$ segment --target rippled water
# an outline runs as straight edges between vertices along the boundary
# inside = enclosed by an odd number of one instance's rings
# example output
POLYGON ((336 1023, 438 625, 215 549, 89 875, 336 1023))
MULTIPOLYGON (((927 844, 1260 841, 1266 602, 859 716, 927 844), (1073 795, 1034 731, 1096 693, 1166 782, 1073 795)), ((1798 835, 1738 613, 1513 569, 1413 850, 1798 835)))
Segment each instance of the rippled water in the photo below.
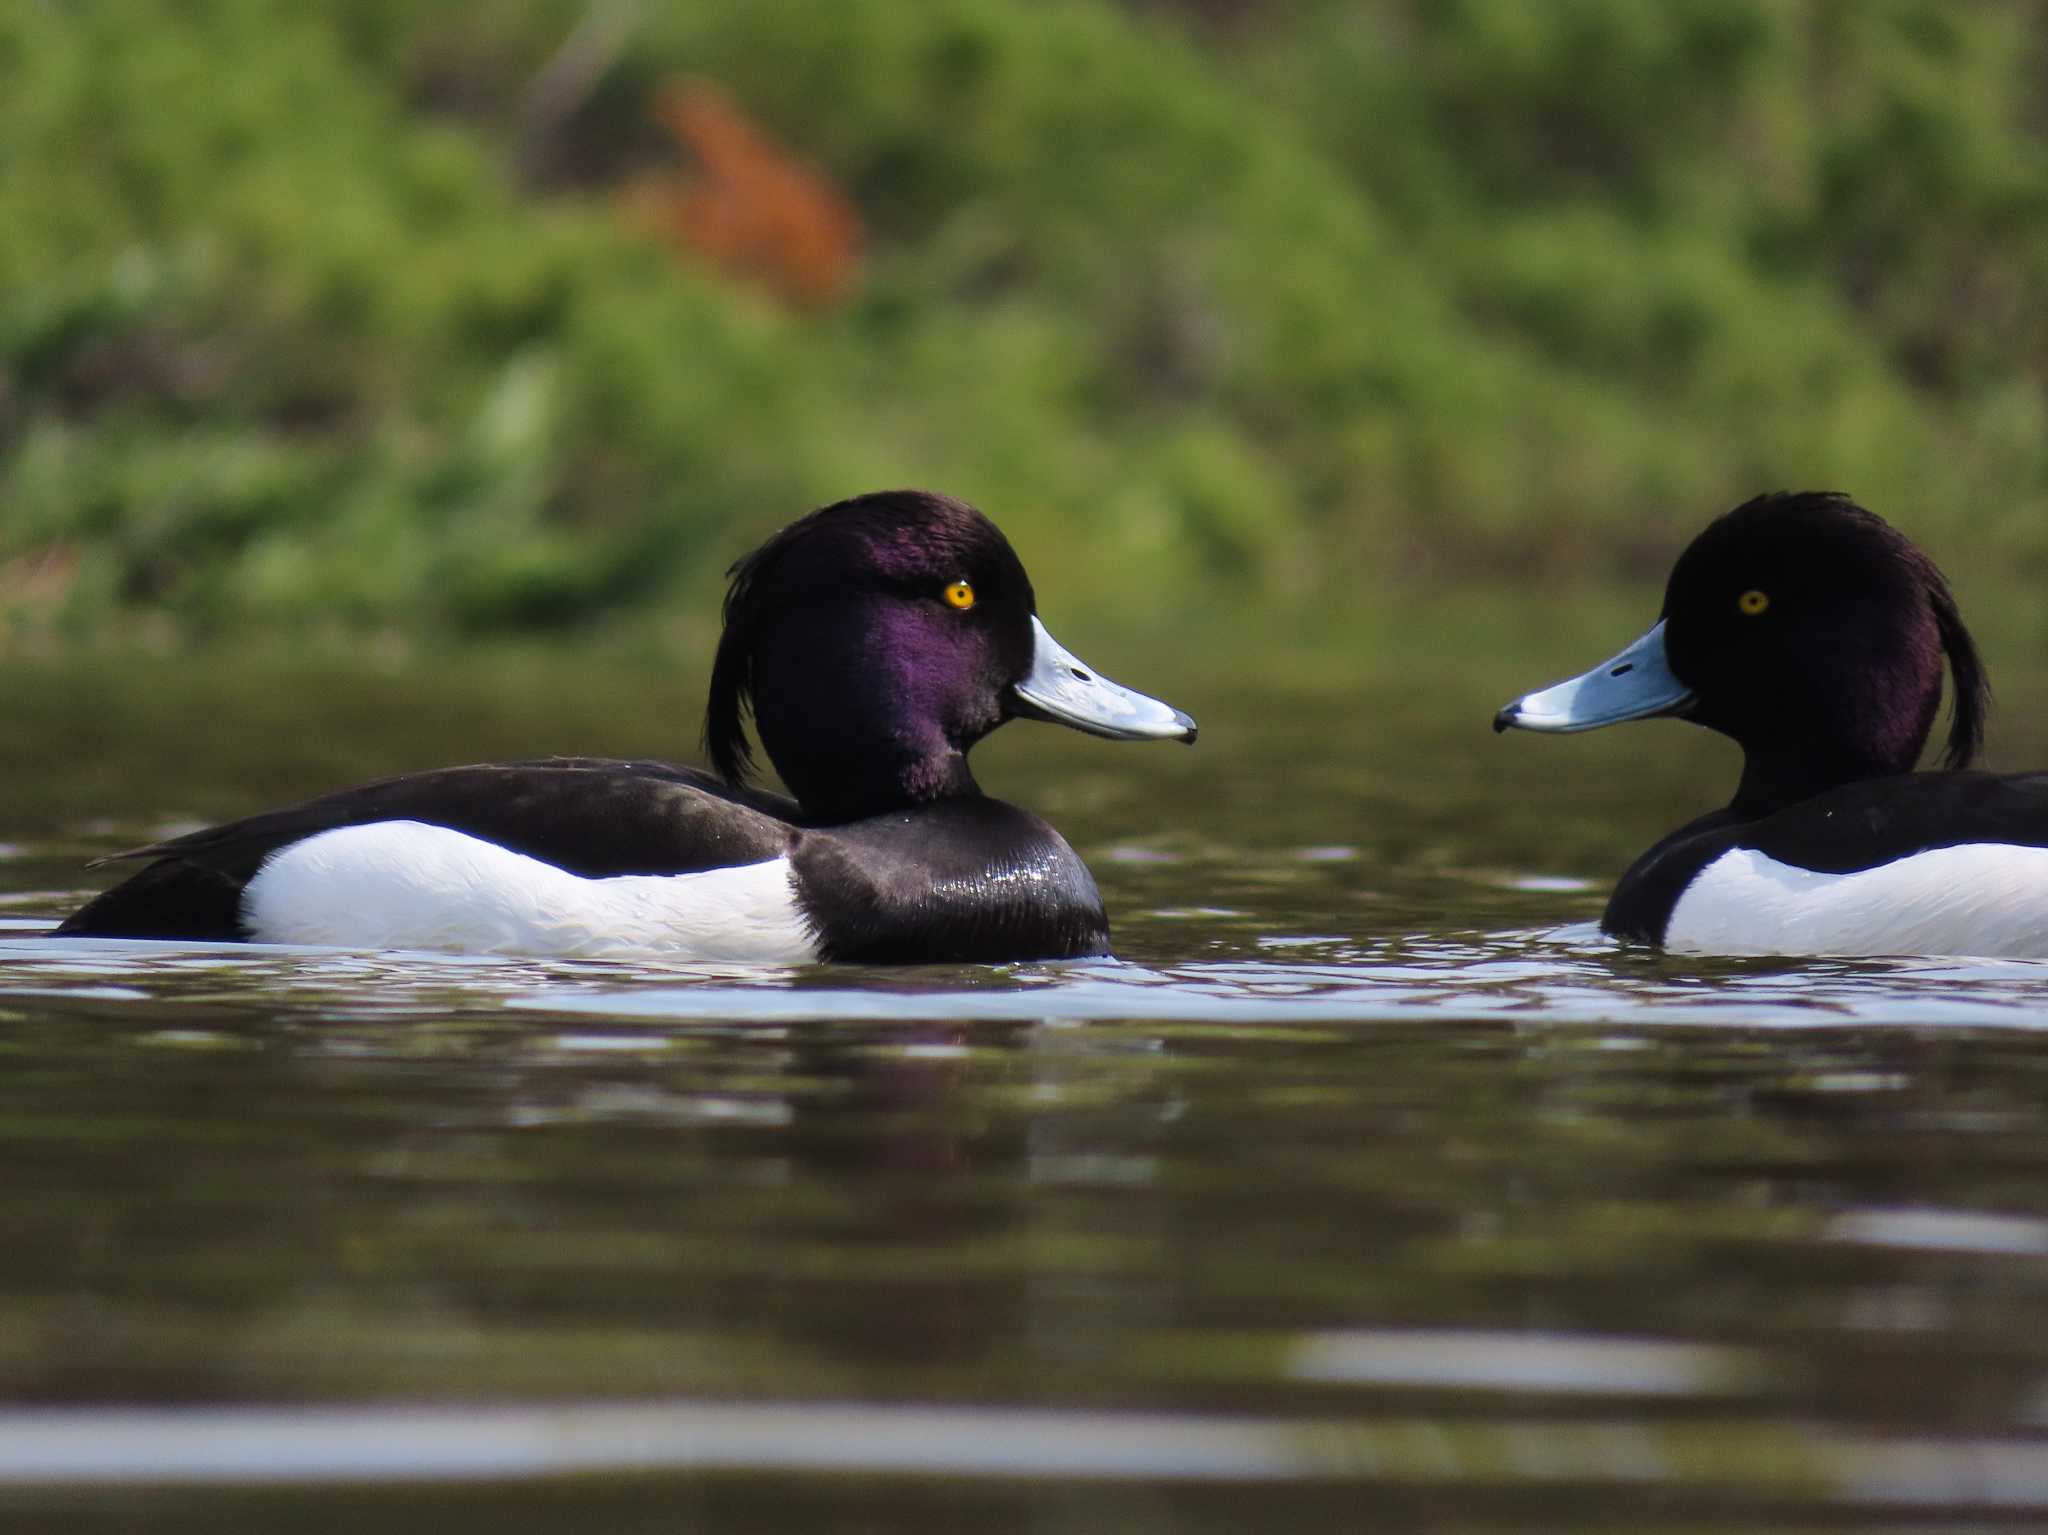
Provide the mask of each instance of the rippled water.
POLYGON ((1714 796, 1731 759, 1678 725, 1570 742, 1493 739, 1484 728, 1497 681, 1456 677, 1421 703, 1399 678, 1321 693, 1180 692, 1205 725, 1197 750, 1133 749, 1014 727, 984 753, 988 786, 1049 813, 1095 866, 1117 924, 1120 961, 996 968, 779 971, 54 941, 40 935, 92 880, 85 855, 360 775, 478 755, 677 747, 692 710, 635 718, 660 685, 645 674, 572 690, 543 669, 439 679, 257 675, 241 696, 265 728, 216 738, 196 686, 165 670, 18 677, 0 909, 0 1516, 30 1528, 360 1528, 367 1519, 481 1529, 1706 1529, 2032 1526, 2048 1515, 2048 963, 1673 961, 1608 945, 1590 925, 1628 853, 1714 796))

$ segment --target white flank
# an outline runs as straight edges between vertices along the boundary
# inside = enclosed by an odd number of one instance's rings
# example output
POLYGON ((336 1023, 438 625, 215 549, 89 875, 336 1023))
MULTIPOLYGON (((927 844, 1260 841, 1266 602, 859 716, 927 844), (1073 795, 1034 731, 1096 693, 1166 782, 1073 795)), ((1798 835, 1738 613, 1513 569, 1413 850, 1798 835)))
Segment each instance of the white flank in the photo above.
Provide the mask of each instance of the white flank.
POLYGON ((253 936, 261 941, 312 945, 556 956, 802 962, 817 959, 819 948, 797 904, 787 857, 726 869, 667 876, 581 877, 476 837, 410 820, 333 829, 287 846, 272 856, 243 891, 242 915, 253 936))
POLYGON ((1675 906, 1665 937, 1666 949, 1695 953, 1799 955, 1962 955, 1992 957, 2048 957, 2048 848, 1999 844, 1970 844, 1922 852, 1870 870, 1844 874, 1818 873, 1778 862, 1755 850, 1736 848, 1712 862, 1688 885, 1675 906))

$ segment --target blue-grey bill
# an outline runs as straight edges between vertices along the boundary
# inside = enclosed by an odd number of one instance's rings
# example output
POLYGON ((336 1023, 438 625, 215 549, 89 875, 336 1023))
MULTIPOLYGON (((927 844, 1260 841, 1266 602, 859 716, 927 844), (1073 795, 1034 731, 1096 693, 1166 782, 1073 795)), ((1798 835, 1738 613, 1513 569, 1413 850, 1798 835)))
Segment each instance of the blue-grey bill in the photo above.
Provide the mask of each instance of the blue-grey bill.
POLYGON ((1555 733, 1579 732, 1625 721, 1684 713, 1694 702, 1694 694, 1671 672, 1664 642, 1665 625, 1662 621, 1617 655, 1582 674, 1515 700, 1498 711, 1493 722, 1496 732, 1512 728, 1555 733))
POLYGON ((1034 651, 1030 673, 1013 687, 1020 715, 1061 724, 1110 739, 1164 739, 1194 742, 1198 729, 1193 719, 1167 704, 1114 683, 1083 663, 1057 643, 1034 614, 1032 620, 1034 651))

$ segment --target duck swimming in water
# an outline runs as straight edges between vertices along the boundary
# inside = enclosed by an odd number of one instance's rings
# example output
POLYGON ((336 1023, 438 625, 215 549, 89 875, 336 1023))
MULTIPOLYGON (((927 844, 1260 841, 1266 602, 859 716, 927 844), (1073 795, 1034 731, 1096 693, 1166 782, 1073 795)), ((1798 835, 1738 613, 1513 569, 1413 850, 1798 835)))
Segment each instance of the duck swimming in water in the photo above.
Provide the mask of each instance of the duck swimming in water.
POLYGON ((1990 692, 1985 673, 1946 581, 1928 556, 1880 518, 1837 493, 1763 495, 1714 520, 1680 557, 1669 579, 1659 622, 1626 650, 1582 675, 1518 699, 1498 711, 1494 728, 1570 732, 1665 715, 1703 724, 1732 738, 1744 751, 1743 771, 1731 803, 1675 830, 1635 860, 1612 895, 1601 924, 1612 935, 1682 951, 1733 954, 2048 956, 2048 774, 1965 771, 1980 751, 1990 692), (1950 728, 1938 771, 1913 772, 1939 712, 1945 666, 1953 681, 1950 728))
POLYGON ((1195 722, 1172 707, 1114 684, 1059 647, 1040 620, 1026 570, 996 526, 967 503, 922 491, 894 491, 847 499, 794 522, 733 568, 710 686, 704 738, 715 772, 663 763, 574 758, 458 767, 391 778, 117 855, 146 865, 69 917, 56 935, 218 940, 471 952, 785 961, 1003 961, 1107 954, 1110 929, 1088 868, 1049 824, 979 791, 966 760, 974 743, 1012 717, 1050 721, 1107 738, 1195 740, 1195 722), (750 787, 749 711, 760 742, 793 798, 750 787))

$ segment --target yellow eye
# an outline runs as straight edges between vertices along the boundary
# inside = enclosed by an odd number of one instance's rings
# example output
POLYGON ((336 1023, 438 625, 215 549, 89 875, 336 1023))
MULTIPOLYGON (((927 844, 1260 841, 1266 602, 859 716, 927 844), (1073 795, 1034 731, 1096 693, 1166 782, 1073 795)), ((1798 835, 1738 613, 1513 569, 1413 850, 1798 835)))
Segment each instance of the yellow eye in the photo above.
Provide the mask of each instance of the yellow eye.
POLYGON ((958 580, 944 589, 944 597, 948 604, 959 610, 969 610, 975 605, 976 597, 974 589, 970 583, 964 580, 958 580))
POLYGON ((1758 589, 1752 589, 1742 593, 1738 600, 1739 609, 1744 614, 1750 616, 1758 615, 1766 611, 1770 604, 1770 599, 1767 593, 1758 589))

